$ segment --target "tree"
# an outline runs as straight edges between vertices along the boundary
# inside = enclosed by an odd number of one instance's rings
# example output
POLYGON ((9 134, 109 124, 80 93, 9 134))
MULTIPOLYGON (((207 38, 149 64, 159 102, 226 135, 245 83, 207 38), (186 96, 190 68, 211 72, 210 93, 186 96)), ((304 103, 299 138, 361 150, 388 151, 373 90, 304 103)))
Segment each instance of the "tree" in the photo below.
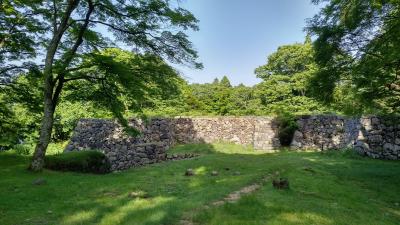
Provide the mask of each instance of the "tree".
POLYGON ((214 83, 196 84, 192 84, 191 83, 190 88, 193 98, 197 100, 196 101, 192 101, 192 103, 197 102, 197 106, 199 106, 199 110, 205 113, 206 114, 211 114, 213 115, 218 114, 215 104, 216 100, 216 93, 219 86, 219 81, 220 80, 216 79, 212 82, 214 83))
POLYGON ((192 95, 196 101, 197 108, 198 108, 205 113, 215 115, 225 115, 229 114, 231 102, 232 87, 228 78, 225 75, 220 81, 216 78, 212 83, 200 84, 194 84, 190 85, 192 93, 192 95))
MULTIPOLYGON (((62 92, 66 86, 78 93, 85 94, 87 90, 90 98, 98 94, 96 98, 102 100, 103 104, 111 104, 114 114, 121 119, 121 100, 115 90, 131 94, 127 90, 134 84, 135 76, 143 70, 137 71, 133 68, 128 68, 118 61, 113 61, 113 53, 102 55, 101 50, 123 43, 129 46, 133 46, 138 53, 152 53, 147 56, 151 61, 147 68, 157 65, 158 57, 163 57, 175 63, 184 63, 200 67, 202 65, 196 62, 197 54, 183 30, 192 29, 197 30, 197 19, 189 12, 181 8, 174 8, 169 0, 140 0, 134 1, 120 0, 116 1, 108 0, 54 0, 50 1, 28 0, 12 1, 7 0, 1 1, 0 20, 0 44, 1 48, 0 61, 2 65, 0 69, 0 75, 2 79, 34 69, 40 72, 43 80, 43 116, 40 129, 40 135, 30 167, 34 172, 42 169, 46 150, 49 143, 54 121, 54 113, 62 92), (81 87, 79 81, 95 84, 96 90, 91 89, 92 85, 81 87), (97 30, 106 28, 113 36, 106 36, 97 30), (43 55, 45 64, 38 63, 43 55), (96 70, 92 72, 93 66, 101 72, 99 76, 96 70), (116 83, 106 82, 109 77, 116 83)), ((146 62, 141 63, 146 66, 146 62)))
POLYGON ((6 104, 5 103, 1 98, 4 96, 0 96, 0 120, 1 122, 0 127, 0 131, 2 135, 0 137, 0 149, 1 151, 3 147, 7 147, 13 144, 17 141, 17 133, 16 131, 19 124, 15 123, 15 115, 11 109, 10 111, 10 106, 6 104))
POLYGON ((220 82, 219 81, 220 86, 227 88, 231 88, 232 86, 227 76, 223 76, 223 77, 220 82))
POLYGON ((310 81, 318 70, 318 67, 314 58, 314 52, 311 40, 308 35, 305 41, 306 42, 289 45, 280 46, 277 51, 273 53, 268 57, 267 64, 259 67, 255 70, 256 75, 264 80, 263 82, 256 86, 256 91, 257 95, 260 96, 262 103, 267 106, 268 111, 273 112, 281 108, 285 108, 290 111, 295 112, 309 113, 318 110, 319 105, 321 110, 323 107, 311 97, 314 95, 309 91, 310 81))
POLYGON ((321 69, 313 83, 317 89, 323 89, 328 94, 325 99, 330 100, 335 91, 335 86, 350 81, 357 91, 358 99, 372 108, 379 108, 387 112, 399 112, 400 98, 400 2, 396 0, 379 1, 375 0, 356 0, 352 1, 336 0, 313 0, 316 4, 324 2, 326 3, 319 13, 308 21, 307 30, 317 37, 315 43, 316 59, 321 69))
POLYGON ((262 106, 260 100, 259 96, 256 96, 255 91, 256 87, 249 87, 242 84, 239 84, 239 85, 232 88, 231 93, 231 94, 228 105, 230 115, 256 115, 263 114, 262 110, 260 106, 262 106))

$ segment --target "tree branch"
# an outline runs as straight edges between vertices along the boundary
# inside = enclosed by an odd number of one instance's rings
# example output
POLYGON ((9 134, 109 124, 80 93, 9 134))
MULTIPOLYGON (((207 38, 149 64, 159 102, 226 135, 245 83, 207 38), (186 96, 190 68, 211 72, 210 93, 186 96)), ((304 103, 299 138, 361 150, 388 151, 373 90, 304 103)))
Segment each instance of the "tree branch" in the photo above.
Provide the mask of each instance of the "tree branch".
POLYGON ((99 6, 102 7, 110 12, 115 14, 116 15, 123 17, 132 19, 137 16, 142 14, 150 12, 147 10, 138 10, 136 14, 131 13, 127 14, 122 13, 118 11, 116 11, 112 8, 104 4, 98 3, 99 6))
POLYGON ((58 23, 57 25, 58 12, 56 4, 56 0, 53 0, 53 32, 55 33, 58 28, 57 27, 58 23))
POLYGON ((89 68, 92 66, 90 65, 83 65, 81 66, 80 66, 72 68, 66 69, 65 72, 68 73, 80 70, 81 69, 89 68))
POLYGON ((53 68, 54 58, 56 54, 59 45, 62 37, 65 31, 65 29, 68 25, 68 22, 70 18, 72 13, 75 9, 77 6, 79 2, 79 0, 69 0, 68 5, 62 18, 61 21, 60 25, 54 34, 47 49, 44 72, 43 72, 45 79, 45 84, 46 88, 44 89, 49 93, 44 94, 49 98, 52 93, 53 86, 56 81, 57 80, 53 80, 53 68))
POLYGON ((74 77, 66 79, 64 79, 64 83, 71 81, 80 80, 89 80, 87 81, 94 80, 105 80, 104 76, 103 78, 99 77, 94 77, 85 75, 85 76, 74 77))
POLYGON ((56 107, 59 99, 60 93, 61 95, 62 88, 64 84, 64 77, 60 77, 58 80, 58 83, 55 90, 52 98, 53 105, 53 109, 54 111, 56 107))
POLYGON ((117 27, 113 25, 102 21, 94 20, 90 20, 90 22, 95 23, 101 24, 115 30, 125 33, 132 35, 142 34, 146 34, 143 32, 138 32, 140 31, 134 32, 130 31, 125 29, 123 29, 119 27, 117 27))
POLYGON ((65 73, 65 69, 67 68, 69 64, 75 56, 76 53, 80 45, 82 44, 83 40, 83 36, 85 32, 86 31, 90 21, 90 17, 94 9, 94 6, 92 0, 88 0, 89 7, 85 17, 84 24, 81 25, 77 38, 73 46, 70 51, 69 51, 64 54, 63 65, 62 70, 61 68, 62 73, 65 73))
POLYGON ((29 67, 28 65, 24 65, 18 66, 12 65, 14 66, 10 66, 1 68, 0 72, 0 76, 12 70, 19 69, 28 69, 29 67))

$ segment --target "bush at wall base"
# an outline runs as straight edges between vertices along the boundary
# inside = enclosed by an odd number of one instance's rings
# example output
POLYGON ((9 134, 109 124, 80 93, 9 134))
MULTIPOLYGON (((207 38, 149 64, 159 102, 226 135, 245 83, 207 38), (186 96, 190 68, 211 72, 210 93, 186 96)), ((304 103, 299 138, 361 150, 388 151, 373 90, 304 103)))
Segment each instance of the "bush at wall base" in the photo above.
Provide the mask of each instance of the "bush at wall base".
POLYGON ((277 119, 279 123, 278 137, 282 146, 290 146, 291 143, 295 132, 298 128, 297 120, 295 116, 290 113, 283 111, 282 111, 277 114, 277 119))
POLYGON ((110 172, 111 165, 104 154, 100 152, 96 151, 71 151, 73 152, 68 152, 61 154, 56 155, 46 156, 45 163, 45 168, 52 170, 67 171, 72 171, 86 173, 104 174, 110 172))

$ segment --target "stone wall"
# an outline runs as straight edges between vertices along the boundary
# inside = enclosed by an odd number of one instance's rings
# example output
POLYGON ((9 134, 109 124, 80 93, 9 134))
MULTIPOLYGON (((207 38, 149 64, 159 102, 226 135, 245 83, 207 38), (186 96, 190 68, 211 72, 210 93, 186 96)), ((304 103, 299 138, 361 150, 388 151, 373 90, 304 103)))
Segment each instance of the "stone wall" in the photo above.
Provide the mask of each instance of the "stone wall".
POLYGON ((400 122, 395 119, 387 119, 375 116, 368 116, 360 118, 350 118, 331 115, 325 115, 321 116, 307 116, 299 117, 297 122, 299 129, 295 132, 291 146, 294 149, 320 149, 318 150, 334 149, 353 148, 361 154, 374 158, 396 160, 400 159, 400 122))
POLYGON ((332 149, 341 149, 351 147, 356 140, 360 126, 358 126, 358 119, 348 118, 332 115, 320 115, 318 116, 305 116, 299 117, 297 121, 298 129, 295 133, 292 141, 291 148, 296 149, 317 149, 321 150, 332 149))
POLYGON ((387 118, 372 116, 369 117, 364 117, 360 119, 361 128, 358 132, 357 139, 354 145, 355 150, 361 154, 366 155, 373 158, 377 158, 393 160, 400 160, 400 123, 399 118, 387 118))
POLYGON ((154 119, 147 124, 137 120, 133 120, 129 121, 129 125, 141 131, 142 135, 135 137, 131 137, 127 135, 119 124, 112 120, 88 119, 81 119, 77 124, 70 142, 64 151, 76 151, 92 149, 102 151, 110 161, 112 170, 120 170, 128 168, 162 161, 166 159, 166 150, 173 144, 168 120, 154 119))
POLYGON ((280 147, 280 143, 277 137, 277 124, 273 118, 267 117, 195 117, 191 118, 178 118, 170 120, 171 125, 170 126, 173 130, 174 141, 178 143, 197 143, 201 142, 208 143, 219 141, 229 142, 237 144, 253 146, 255 149, 264 150, 270 150, 280 147))
POLYGON ((272 150, 281 146, 277 137, 277 125, 273 118, 265 117, 197 117, 193 118, 187 117, 186 118, 162 119, 153 119, 147 122, 139 120, 130 120, 129 125, 139 130, 142 134, 137 137, 131 137, 125 134, 122 127, 112 120, 87 119, 83 119, 79 121, 70 142, 64 151, 77 151, 91 149, 101 150, 109 159, 112 166, 112 170, 118 170, 143 165, 160 161, 166 159, 166 152, 170 146, 180 143, 184 144, 191 143, 209 143, 220 141, 252 146, 256 149, 265 150, 272 150))
MULTIPOLYGON (((165 160, 168 148, 178 143, 210 143, 218 141, 222 141, 251 146, 258 150, 272 150, 280 147, 278 136, 278 124, 274 118, 265 117, 186 117, 185 118, 161 119, 153 119, 147 122, 136 120, 129 121, 130 126, 134 127, 140 131, 141 135, 137 137, 130 137, 124 133, 122 127, 112 120, 84 119, 80 120, 68 145, 66 151, 90 149, 96 149, 104 152, 111 162, 113 170, 119 170, 165 160)), ((299 126, 293 137, 291 148, 300 150, 309 149, 318 149, 322 150, 331 149, 355 148, 359 153, 375 158, 392 159, 400 159, 400 132, 396 132, 400 126, 389 124, 387 120, 374 116, 359 118, 349 118, 331 115, 321 116, 303 116, 298 118, 297 122, 299 126)))

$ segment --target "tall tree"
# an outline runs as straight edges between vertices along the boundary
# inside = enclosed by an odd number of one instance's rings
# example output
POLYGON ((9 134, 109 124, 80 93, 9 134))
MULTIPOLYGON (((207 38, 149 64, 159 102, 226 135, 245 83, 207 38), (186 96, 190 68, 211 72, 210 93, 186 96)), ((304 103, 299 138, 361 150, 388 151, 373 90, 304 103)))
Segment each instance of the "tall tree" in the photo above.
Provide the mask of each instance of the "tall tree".
POLYGON ((280 46, 277 51, 273 53, 268 57, 267 64, 259 67, 255 70, 256 75, 265 81, 256 86, 257 93, 261 98, 262 103, 270 108, 269 111, 275 111, 276 108, 284 107, 295 112, 308 112, 316 110, 319 104, 310 97, 314 97, 309 92, 309 84, 311 79, 319 69, 315 62, 314 57, 314 52, 311 40, 308 35, 305 41, 306 42, 289 45, 280 46))
POLYGON ((262 113, 260 101, 260 97, 255 95, 255 87, 249 87, 242 84, 238 84, 240 85, 233 87, 231 91, 231 95, 229 101, 229 114, 232 115, 257 115, 262 114, 262 113))
POLYGON ((223 76, 223 77, 219 83, 222 87, 229 88, 233 87, 232 86, 227 76, 223 76))
MULTIPOLYGON (((325 5, 318 14, 309 20, 307 29, 313 34, 317 36, 315 43, 316 59, 321 68, 314 82, 313 86, 330 94, 334 93, 335 87, 345 80, 354 84, 360 100, 374 108, 378 107, 390 112, 399 112, 400 100, 400 1, 396 0, 313 0, 315 4, 324 3, 325 5)), ((331 100, 329 95, 324 97, 331 100)))
MULTIPOLYGON (((175 63, 189 64, 198 67, 202 66, 196 60, 197 54, 184 32, 188 29, 198 30, 196 18, 188 11, 179 7, 174 7, 170 0, 117 0, 23 0, 15 1, 5 0, 1 2, 0 19, 0 77, 5 78, 35 68, 41 73, 43 81, 43 115, 40 131, 40 135, 30 167, 34 171, 40 171, 43 166, 45 153, 50 140, 54 119, 54 113, 62 91, 66 85, 72 85, 77 91, 82 90, 77 81, 82 80, 98 84, 102 91, 101 98, 106 96, 114 100, 119 98, 111 90, 122 88, 128 89, 135 77, 135 68, 120 67, 120 62, 112 63, 113 55, 105 55, 98 52, 101 50, 123 43, 127 46, 131 46, 139 53, 148 52, 159 57, 166 58, 175 63), (97 73, 87 73, 86 70, 94 65, 102 70, 101 76, 96 76, 97 73), (114 77, 115 83, 104 83, 108 76, 114 77), (111 35, 106 35, 98 31, 107 29, 111 35), (131 73, 130 77, 125 75, 131 73)), ((113 108, 118 117, 121 107, 117 104, 113 108)), ((115 101, 103 100, 112 104, 115 101)))

